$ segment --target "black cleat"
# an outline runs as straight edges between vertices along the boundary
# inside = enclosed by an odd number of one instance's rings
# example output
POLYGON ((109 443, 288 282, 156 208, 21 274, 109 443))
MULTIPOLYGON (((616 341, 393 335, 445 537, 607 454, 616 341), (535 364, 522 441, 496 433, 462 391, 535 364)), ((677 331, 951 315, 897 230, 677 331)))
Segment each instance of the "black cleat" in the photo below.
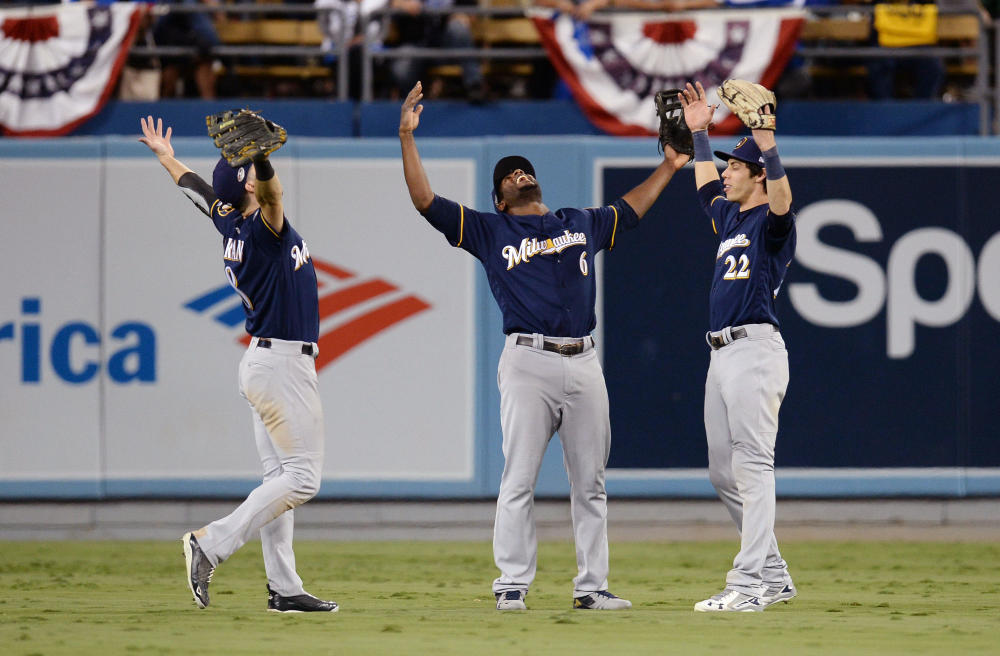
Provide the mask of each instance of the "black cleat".
POLYGON ((192 532, 187 532, 182 538, 186 567, 187 581, 195 601, 199 608, 204 609, 210 604, 208 588, 215 568, 209 561, 207 557, 200 547, 192 532))
POLYGON ((339 607, 335 601, 325 601, 308 594, 284 597, 271 590, 268 584, 268 601, 267 610, 271 612, 290 613, 317 612, 338 612, 339 607))

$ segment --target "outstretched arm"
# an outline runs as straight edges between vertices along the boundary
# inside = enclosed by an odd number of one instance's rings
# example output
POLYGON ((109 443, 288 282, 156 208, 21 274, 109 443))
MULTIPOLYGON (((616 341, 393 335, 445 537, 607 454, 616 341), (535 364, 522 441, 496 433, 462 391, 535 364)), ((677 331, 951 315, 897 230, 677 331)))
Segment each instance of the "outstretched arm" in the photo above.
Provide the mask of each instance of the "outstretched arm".
POLYGON ((679 95, 684 109, 685 120, 694 135, 696 149, 695 158, 695 177, 696 187, 700 188, 710 182, 720 180, 720 176, 713 160, 710 148, 706 154, 699 146, 707 143, 707 132, 718 105, 711 105, 707 103, 705 91, 701 83, 697 81, 694 86, 688 82, 679 95))
POLYGON ((774 130, 754 129, 751 135, 764 156, 767 176, 767 194, 770 213, 778 215, 786 215, 791 208, 792 200, 792 195, 788 178, 781 167, 777 154, 775 134, 774 130), (767 167, 768 161, 775 163, 767 167))
POLYGON ((283 202, 283 190, 277 175, 265 154, 253 160, 256 178, 254 193, 261 210, 261 214, 274 231, 280 235, 284 225, 283 202))
POLYGON ((625 194, 623 198, 641 219, 657 199, 672 178, 675 172, 684 166, 691 158, 685 154, 679 154, 668 145, 664 145, 664 159, 647 179, 625 194))
POLYGON ((176 184, 184 174, 191 171, 187 166, 174 158, 174 151, 170 142, 172 132, 172 128, 168 126, 164 134, 162 118, 158 118, 154 121, 152 115, 145 118, 139 118, 143 135, 138 140, 146 145, 157 157, 176 184))
POLYGON ((415 141, 414 132, 419 124, 419 117, 423 110, 423 105, 418 104, 422 97, 422 84, 418 81, 408 94, 402 105, 399 129, 399 136, 401 145, 404 176, 413 205, 417 210, 422 212, 428 209, 433 201, 435 196, 421 162, 415 141))
POLYGON ((162 119, 157 119, 155 124, 152 116, 139 119, 144 136, 139 138, 140 142, 146 144, 157 157, 181 191, 207 216, 211 217, 211 207, 216 200, 216 196, 212 186, 182 163, 174 158, 174 152, 170 142, 172 128, 168 127, 164 134, 162 119))

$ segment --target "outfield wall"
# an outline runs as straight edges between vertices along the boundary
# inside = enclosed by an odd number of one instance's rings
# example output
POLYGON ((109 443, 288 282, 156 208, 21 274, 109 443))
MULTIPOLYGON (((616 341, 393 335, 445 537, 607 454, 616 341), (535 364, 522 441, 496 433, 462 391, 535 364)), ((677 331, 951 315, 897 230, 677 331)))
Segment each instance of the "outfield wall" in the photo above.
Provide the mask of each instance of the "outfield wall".
MULTIPOLYGON (((244 344, 239 305, 221 273, 218 235, 135 139, 106 137, 44 141, 0 140, 0 184, 5 198, 0 327, 0 498, 228 497, 248 493, 259 475, 246 404, 237 393, 236 368, 244 344)), ((799 252, 778 301, 792 371, 777 446, 778 492, 784 496, 975 496, 1000 494, 999 413, 991 392, 1000 357, 1000 233, 993 196, 1000 165, 1000 139, 961 138, 817 140, 789 137, 780 142, 798 207, 799 252)), ((274 159, 286 191, 286 213, 308 242, 328 304, 321 324, 320 384, 328 428, 322 497, 487 498, 495 495, 502 467, 495 370, 502 343, 499 315, 476 260, 446 244, 412 209, 402 179, 397 140, 299 140, 291 142, 274 159)), ((615 250, 596 264, 601 296, 597 337, 605 365, 612 405, 613 448, 607 482, 610 495, 709 497, 700 401, 709 354, 703 340, 715 237, 696 207, 691 167, 680 172, 636 232, 621 234, 615 250)), ((434 190, 473 207, 487 206, 492 161, 515 151, 533 160, 549 207, 607 203, 644 178, 657 161, 650 141, 588 137, 422 140, 420 144, 434 190)), ((539 495, 562 495, 568 491, 558 441, 553 439, 539 478, 539 495)), ((177 156, 207 177, 216 153, 204 139, 176 138, 177 156)))

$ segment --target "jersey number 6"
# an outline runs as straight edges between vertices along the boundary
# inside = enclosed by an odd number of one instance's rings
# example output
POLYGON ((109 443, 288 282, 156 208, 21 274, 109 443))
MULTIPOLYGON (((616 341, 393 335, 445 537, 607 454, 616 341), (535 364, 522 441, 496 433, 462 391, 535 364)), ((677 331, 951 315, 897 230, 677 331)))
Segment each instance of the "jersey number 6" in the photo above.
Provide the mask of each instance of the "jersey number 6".
POLYGON ((588 276, 589 267, 586 259, 587 253, 585 250, 581 255, 579 261, 579 266, 581 271, 584 276, 588 276))

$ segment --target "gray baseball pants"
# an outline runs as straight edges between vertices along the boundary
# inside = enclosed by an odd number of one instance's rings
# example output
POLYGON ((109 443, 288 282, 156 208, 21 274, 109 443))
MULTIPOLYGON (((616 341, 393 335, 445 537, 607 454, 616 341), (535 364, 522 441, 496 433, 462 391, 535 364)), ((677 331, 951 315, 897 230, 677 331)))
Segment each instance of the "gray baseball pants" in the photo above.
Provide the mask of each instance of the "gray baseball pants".
POLYGON ((314 359, 317 350, 314 344, 314 357, 302 354, 302 343, 271 339, 271 348, 257 348, 258 338, 253 338, 241 361, 239 371, 240 391, 252 408, 255 439, 263 470, 263 481, 231 514, 208 525, 195 533, 200 546, 213 564, 217 565, 225 560, 256 535, 260 535, 266 573, 272 590, 283 596, 304 595, 303 582, 296 572, 292 543, 294 522, 293 508, 311 499, 319 491, 324 449, 324 423, 314 359))
POLYGON ((501 574, 492 584, 495 593, 516 589, 527 592, 536 574, 537 558, 537 538, 533 511, 535 486, 545 451, 554 433, 559 432, 570 486, 571 512, 579 574, 574 579, 574 598, 606 589, 609 565, 605 471, 610 449, 609 403, 603 371, 591 339, 587 337, 587 349, 570 357, 542 350, 543 339, 562 343, 564 339, 531 335, 534 346, 516 345, 518 334, 508 335, 498 368, 505 467, 501 479, 494 530, 494 560, 501 574))
POLYGON ((791 582, 785 561, 781 557, 774 533, 775 509, 774 452, 780 406, 785 394, 789 377, 787 352, 781 335, 769 324, 746 324, 747 336, 712 351, 706 384, 704 412, 708 449, 710 479, 741 534, 741 547, 727 576, 727 587, 755 596, 763 593, 763 586, 791 582))

